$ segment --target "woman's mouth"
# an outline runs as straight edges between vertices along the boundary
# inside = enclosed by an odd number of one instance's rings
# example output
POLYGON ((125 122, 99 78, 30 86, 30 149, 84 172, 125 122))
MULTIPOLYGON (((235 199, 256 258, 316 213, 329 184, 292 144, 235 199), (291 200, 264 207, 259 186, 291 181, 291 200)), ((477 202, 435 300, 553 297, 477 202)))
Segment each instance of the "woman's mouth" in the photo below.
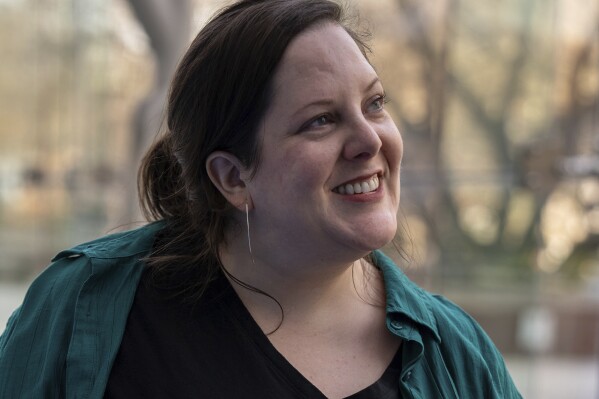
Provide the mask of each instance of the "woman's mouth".
POLYGON ((378 175, 376 175, 364 180, 340 185, 334 188, 332 191, 339 194, 344 195, 364 194, 376 191, 380 184, 378 175))

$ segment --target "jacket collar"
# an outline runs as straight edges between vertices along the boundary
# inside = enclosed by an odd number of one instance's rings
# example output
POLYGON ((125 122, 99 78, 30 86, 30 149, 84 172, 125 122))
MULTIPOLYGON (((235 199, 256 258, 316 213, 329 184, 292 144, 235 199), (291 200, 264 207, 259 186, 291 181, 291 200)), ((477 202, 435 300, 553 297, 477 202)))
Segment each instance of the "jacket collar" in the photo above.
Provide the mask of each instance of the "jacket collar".
POLYGON ((432 298, 430 294, 426 292, 411 281, 408 278, 393 261, 379 250, 373 252, 375 260, 376 266, 382 271, 386 290, 386 307, 388 319, 406 318, 411 321, 430 330, 439 342, 441 341, 438 330, 437 323, 432 311, 432 298))

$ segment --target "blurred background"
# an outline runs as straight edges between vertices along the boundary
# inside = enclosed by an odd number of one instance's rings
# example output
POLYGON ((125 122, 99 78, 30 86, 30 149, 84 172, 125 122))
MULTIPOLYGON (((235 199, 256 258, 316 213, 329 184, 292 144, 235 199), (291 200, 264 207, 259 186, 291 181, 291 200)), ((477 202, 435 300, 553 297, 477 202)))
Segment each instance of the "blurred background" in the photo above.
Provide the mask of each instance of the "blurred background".
MULTIPOLYGON (((413 279, 429 290, 441 293, 461 305, 481 323, 504 354, 516 382, 525 398, 599 399, 599 0, 356 0, 347 3, 358 10, 373 33, 374 62, 391 100, 388 106, 405 138, 405 157, 402 175, 402 230, 397 241, 410 257, 404 261, 393 246, 387 250, 413 279)), ((11 312, 23 298, 28 284, 59 250, 106 233, 141 225, 135 194, 135 169, 141 155, 161 127, 163 101, 172 72, 187 44, 210 15, 227 1, 205 0, 0 0, 0 332, 11 312)))

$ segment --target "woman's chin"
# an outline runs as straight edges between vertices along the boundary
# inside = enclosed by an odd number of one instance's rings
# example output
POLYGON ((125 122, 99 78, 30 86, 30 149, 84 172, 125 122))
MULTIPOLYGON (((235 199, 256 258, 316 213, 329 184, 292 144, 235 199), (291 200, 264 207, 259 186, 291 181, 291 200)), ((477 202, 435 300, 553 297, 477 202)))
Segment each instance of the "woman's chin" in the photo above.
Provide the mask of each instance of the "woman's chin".
POLYGON ((390 243, 395 237, 396 231, 396 226, 394 227, 390 226, 389 228, 385 229, 377 229, 377 231, 371 232, 366 232, 358 237, 356 237, 356 240, 353 246, 357 250, 364 253, 368 253, 375 250, 383 247, 390 243))

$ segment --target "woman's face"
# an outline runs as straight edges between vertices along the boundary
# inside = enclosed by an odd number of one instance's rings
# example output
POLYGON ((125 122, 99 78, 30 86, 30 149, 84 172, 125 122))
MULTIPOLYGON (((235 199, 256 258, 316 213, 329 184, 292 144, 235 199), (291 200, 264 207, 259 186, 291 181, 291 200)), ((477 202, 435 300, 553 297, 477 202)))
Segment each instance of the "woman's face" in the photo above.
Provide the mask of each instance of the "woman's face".
POLYGON ((384 91, 375 71, 343 28, 332 22, 305 31, 292 41, 285 53, 274 77, 272 102, 259 127, 258 138, 261 142, 261 160, 255 175, 247 184, 252 203, 252 240, 257 252, 283 251, 290 256, 312 257, 319 261, 359 257, 388 243, 395 235, 400 193, 400 164, 403 149, 400 133, 384 107, 384 91))

